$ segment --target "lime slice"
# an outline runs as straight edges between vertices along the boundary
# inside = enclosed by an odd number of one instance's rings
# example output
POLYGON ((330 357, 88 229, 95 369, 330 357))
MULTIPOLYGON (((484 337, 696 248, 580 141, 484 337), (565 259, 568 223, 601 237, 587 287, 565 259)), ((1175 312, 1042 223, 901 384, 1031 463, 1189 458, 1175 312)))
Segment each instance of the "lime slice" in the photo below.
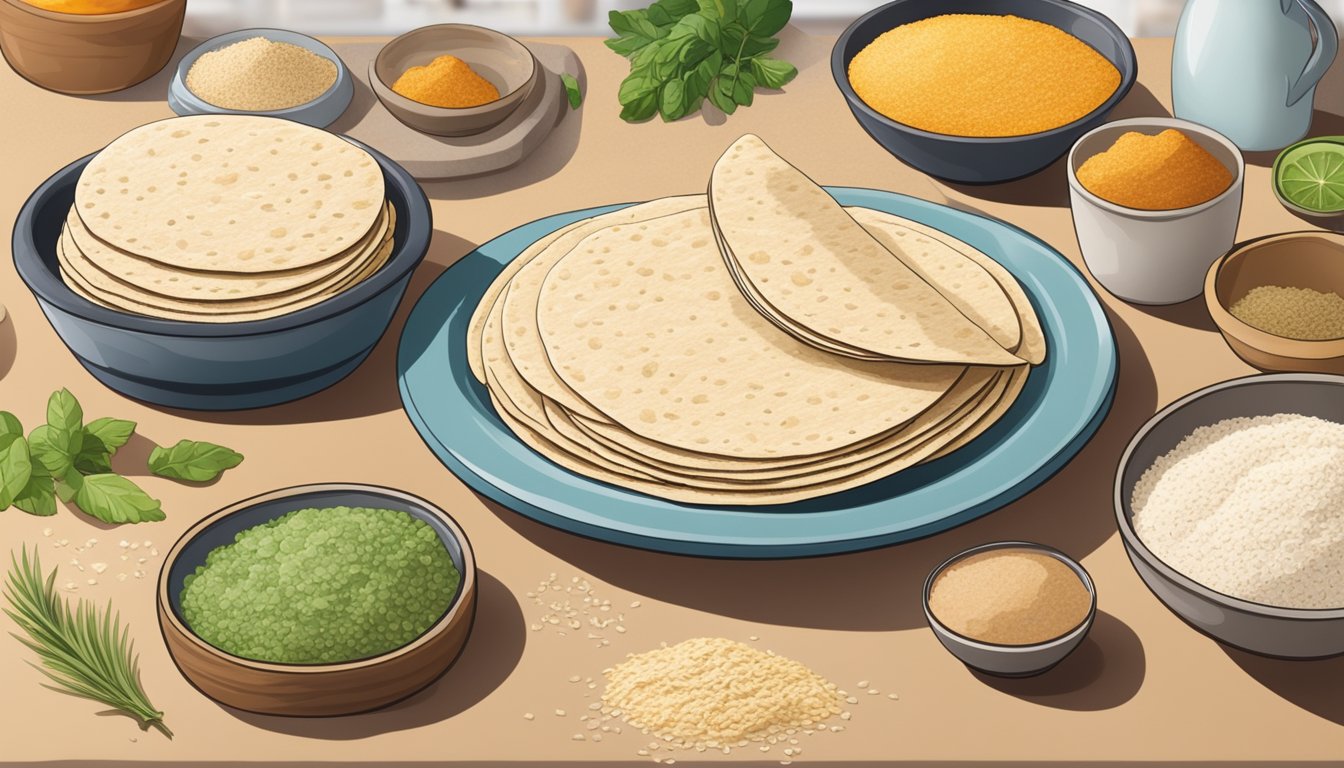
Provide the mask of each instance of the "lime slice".
POLYGON ((1344 212, 1344 136, 1312 139, 1293 145, 1280 154, 1274 165, 1274 180, 1276 192, 1285 203, 1311 214, 1330 215, 1344 212))

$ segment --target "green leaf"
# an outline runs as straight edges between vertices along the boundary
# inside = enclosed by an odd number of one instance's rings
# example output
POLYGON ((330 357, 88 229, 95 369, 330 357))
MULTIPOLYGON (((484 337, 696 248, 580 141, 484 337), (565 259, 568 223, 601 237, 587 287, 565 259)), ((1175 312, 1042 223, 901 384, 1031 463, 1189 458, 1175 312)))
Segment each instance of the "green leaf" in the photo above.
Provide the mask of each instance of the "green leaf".
POLYGON ((156 446, 149 456, 149 467, 154 474, 174 479, 201 482, 210 481, 225 470, 235 467, 244 460, 242 455, 228 448, 207 442, 182 440, 169 449, 156 446))
POLYGON ((620 104, 627 105, 635 102, 655 92, 656 84, 651 78, 642 74, 633 73, 623 80, 618 91, 618 100, 620 104))
POLYGON ((753 101, 756 82, 754 75, 750 72, 746 71, 739 71, 736 79, 732 85, 732 97, 735 102, 742 106, 750 106, 753 101))
POLYGON ((711 89, 708 95, 709 100, 724 113, 730 115, 736 110, 737 104, 730 95, 725 95, 723 91, 717 83, 711 89))
POLYGON ((75 470, 84 474, 98 474, 112 471, 110 463, 111 453, 99 438, 85 433, 80 452, 74 458, 73 465, 75 470))
POLYGON ((54 491, 58 498, 65 503, 72 503, 79 490, 83 484, 84 476, 76 471, 70 471, 63 477, 59 479, 53 479, 54 491))
POLYGON ((85 435, 91 435, 99 440, 108 452, 114 452, 127 443, 137 427, 136 422, 106 417, 95 420, 84 426, 85 435))
POLYGON ((797 69, 793 65, 778 59, 766 58, 753 58, 751 62, 751 71, 759 83, 764 87, 778 90, 797 76, 797 69))
POLYGON ((63 388, 50 396, 47 408, 47 424, 59 431, 71 432, 81 430, 83 423, 83 411, 77 400, 68 390, 63 388))
POLYGON ((22 494, 32 475, 32 465, 27 441, 21 436, 13 439, 7 447, 0 452, 0 510, 7 509, 22 494))
POLYGON ((765 38, 754 35, 750 35, 743 43, 741 49, 743 58, 750 58, 763 55, 771 52, 778 47, 780 41, 776 38, 765 37, 765 38))
POLYGON ((23 491, 14 501, 14 506, 30 514, 40 516, 53 516, 57 510, 52 478, 34 475, 29 480, 23 491))
POLYGON ((9 436, 15 435, 19 436, 23 436, 23 429, 20 420, 11 413, 4 411, 0 411, 0 435, 9 436))
POLYGON ((660 112, 664 121, 673 121, 685 115, 685 90, 684 83, 680 80, 672 80, 664 85, 660 95, 660 112))
POLYGON ((764 10, 755 20, 748 23, 753 34, 761 36, 771 37, 779 33, 788 23, 791 17, 793 6, 791 0, 764 0, 764 10))
POLYGON ((158 500, 152 498, 129 479, 115 474, 97 474, 84 477, 75 494, 74 501, 81 511, 104 522, 120 524, 165 520, 158 500))
POLYGON ((576 78, 567 73, 561 73, 560 78, 565 89, 569 105, 571 109, 577 109, 581 106, 583 97, 580 85, 576 78))
MULTIPOLYGON (((74 446, 72 435, 59 432, 49 425, 45 424, 33 429, 28 439, 30 453, 34 461, 40 464, 48 475, 54 477, 62 477, 70 471, 76 456, 79 452, 79 448, 74 446)), ((80 437, 82 446, 82 432, 78 431, 73 434, 80 437)))
POLYGON ((647 120, 657 113, 659 104, 657 92, 648 91, 644 93, 634 100, 625 105, 620 115, 621 119, 627 122, 641 122, 647 120))

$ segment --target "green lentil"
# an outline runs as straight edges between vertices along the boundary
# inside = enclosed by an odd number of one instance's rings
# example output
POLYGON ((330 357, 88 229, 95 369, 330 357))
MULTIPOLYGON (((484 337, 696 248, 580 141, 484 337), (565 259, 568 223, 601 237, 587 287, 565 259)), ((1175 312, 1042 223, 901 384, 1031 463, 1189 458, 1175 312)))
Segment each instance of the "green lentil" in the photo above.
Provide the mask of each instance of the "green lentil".
POLYGON ((458 590, 461 576, 432 526, 403 512, 385 509, 337 507, 300 509, 236 534, 234 543, 217 547, 185 582, 181 597, 182 616, 194 632, 208 643, 231 654, 255 660, 296 664, 352 661, 391 651, 419 637, 443 615, 458 590))

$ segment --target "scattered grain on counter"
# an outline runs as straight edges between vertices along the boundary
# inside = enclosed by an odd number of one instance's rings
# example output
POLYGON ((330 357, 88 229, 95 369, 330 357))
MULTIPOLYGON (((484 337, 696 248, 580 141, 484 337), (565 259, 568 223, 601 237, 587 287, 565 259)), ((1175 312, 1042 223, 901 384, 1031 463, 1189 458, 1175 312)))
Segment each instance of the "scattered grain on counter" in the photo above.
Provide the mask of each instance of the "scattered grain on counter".
POLYGON ((980 552, 958 561, 939 574, 930 591, 929 608, 940 623, 960 635, 984 642, 1008 645, 1025 645, 1049 641, 1065 634, 1082 623, 1092 608, 1091 594, 1074 570, 1056 557, 1026 548, 1003 548, 980 552))
POLYGON ((1234 317, 1260 330, 1282 337, 1303 340, 1323 340, 1344 338, 1344 298, 1333 292, 1323 292, 1305 288, 1266 285, 1253 288, 1228 308, 1234 317))
POLYGON ((467 108, 483 105, 501 98, 497 87, 479 74, 468 64, 460 58, 450 55, 441 55, 427 65, 409 67, 392 86, 392 90, 401 95, 426 105, 445 108, 467 108))
POLYGON ((595 647, 604 647, 610 643, 609 631, 622 634, 626 631, 624 613, 616 610, 610 599, 600 597, 588 580, 575 576, 566 581, 551 573, 546 579, 540 582, 535 590, 527 593, 535 605, 543 607, 544 613, 530 625, 531 631, 541 631, 548 628, 563 636, 583 632, 585 638, 594 642, 595 647))
POLYGON ((617 717, 659 739, 670 749, 693 749, 701 747, 726 751, 753 743, 776 744, 796 733, 810 733, 824 728, 823 722, 841 714, 842 697, 836 686, 798 662, 724 638, 696 638, 630 657, 606 672, 606 687, 602 695, 604 716, 617 717))
POLYGON ((1097 196, 1118 205, 1141 210, 1171 210, 1196 206, 1214 198, 1229 188, 1234 179, 1232 172, 1200 145, 1178 130, 1167 129, 1155 135, 1126 131, 1109 149, 1089 158, 1077 169, 1076 176, 1083 187, 1097 196))
POLYGON ((191 66, 186 78, 186 86, 197 96, 215 106, 229 109, 253 111, 268 111, 292 108, 316 100, 337 81, 337 68, 334 62, 303 47, 258 36, 244 40, 204 54, 191 66))
POLYGON ((919 129, 947 135, 983 137, 1015 136, 1047 131, 1077 120, 1103 104, 1120 85, 1121 77, 1115 66, 1083 41, 1049 24, 1009 15, 944 14, 901 25, 882 34, 852 58, 847 75, 857 95, 873 109, 894 120, 919 129))
POLYGON ((1145 471, 1132 493, 1133 525, 1138 537, 1164 563, 1204 586, 1227 595, 1279 607, 1309 609, 1344 608, 1344 476, 1338 469, 1344 461, 1344 425, 1298 414, 1282 414, 1228 419, 1197 429, 1145 471))

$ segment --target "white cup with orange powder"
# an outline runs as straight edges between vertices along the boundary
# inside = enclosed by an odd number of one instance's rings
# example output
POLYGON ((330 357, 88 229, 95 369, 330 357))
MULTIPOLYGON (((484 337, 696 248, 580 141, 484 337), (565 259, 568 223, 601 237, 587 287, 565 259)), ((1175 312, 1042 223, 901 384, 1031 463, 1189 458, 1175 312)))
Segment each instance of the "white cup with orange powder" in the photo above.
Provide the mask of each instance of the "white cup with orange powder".
POLYGON ((1204 277, 1210 265, 1233 246, 1240 216, 1245 169, 1243 155, 1229 139, 1202 125, 1174 118, 1143 117, 1109 122, 1080 137, 1066 159, 1074 228, 1086 267, 1103 288, 1129 303, 1155 305, 1183 302, 1202 294, 1204 277))

